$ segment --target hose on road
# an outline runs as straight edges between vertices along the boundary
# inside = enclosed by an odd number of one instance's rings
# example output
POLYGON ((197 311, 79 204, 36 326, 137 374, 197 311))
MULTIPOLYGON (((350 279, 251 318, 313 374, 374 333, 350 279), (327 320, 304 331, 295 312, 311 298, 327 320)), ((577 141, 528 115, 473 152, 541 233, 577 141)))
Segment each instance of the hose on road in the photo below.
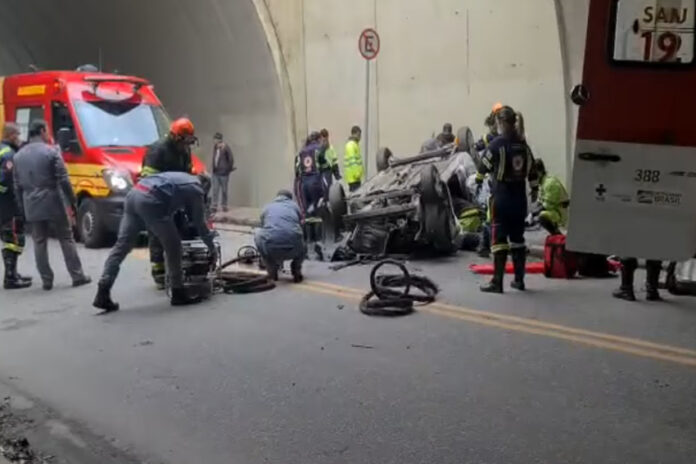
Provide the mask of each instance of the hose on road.
POLYGON ((259 261, 260 257, 259 252, 253 247, 249 246, 245 246, 238 249, 237 257, 220 265, 216 273, 215 286, 220 292, 227 293, 245 294, 262 292, 274 289, 277 285, 266 275, 260 275, 254 272, 238 271, 225 271, 225 269, 237 263, 252 264, 259 261))
POLYGON ((434 302, 439 291, 437 285, 430 279, 423 276, 411 275, 403 263, 393 260, 384 260, 374 266, 370 274, 371 291, 362 298, 359 308, 362 313, 370 316, 391 317, 404 316, 413 313, 416 302, 423 305, 434 302), (377 274, 380 269, 387 265, 397 267, 402 274, 377 274), (411 294, 412 287, 418 289, 421 293, 411 294), (399 291, 394 289, 404 289, 399 291))

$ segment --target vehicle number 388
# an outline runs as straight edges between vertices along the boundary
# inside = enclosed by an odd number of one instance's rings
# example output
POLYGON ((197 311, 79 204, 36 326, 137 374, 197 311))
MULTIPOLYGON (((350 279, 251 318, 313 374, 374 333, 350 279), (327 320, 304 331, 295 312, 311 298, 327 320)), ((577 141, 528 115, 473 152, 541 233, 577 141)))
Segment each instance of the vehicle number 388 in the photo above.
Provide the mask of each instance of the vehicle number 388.
POLYGON ((641 183, 659 183, 661 174, 659 170, 637 169, 635 172, 634 181, 641 183))

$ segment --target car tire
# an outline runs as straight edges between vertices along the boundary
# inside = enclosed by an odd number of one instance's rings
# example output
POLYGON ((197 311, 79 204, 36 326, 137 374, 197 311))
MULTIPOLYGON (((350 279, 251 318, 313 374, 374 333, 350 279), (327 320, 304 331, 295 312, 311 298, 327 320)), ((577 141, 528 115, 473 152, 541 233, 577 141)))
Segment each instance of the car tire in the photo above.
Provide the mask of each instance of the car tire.
POLYGON ((421 180, 420 184, 421 196, 422 225, 424 229, 426 239, 436 251, 443 253, 453 253, 457 248, 453 235, 451 199, 447 186, 440 178, 439 172, 435 166, 430 166, 430 169, 424 169, 421 174, 421 180))
POLYGON ((460 152, 465 152, 469 153, 473 157, 477 155, 475 148, 475 141, 472 130, 467 126, 462 126, 457 132, 457 142, 458 140, 457 151, 460 152))
POLYGON ((383 147, 378 150, 376 157, 376 162, 377 172, 381 172, 385 170, 389 167, 389 161, 393 155, 390 149, 386 147, 383 147))
POLYGON ((87 248, 98 248, 104 246, 107 242, 109 234, 100 215, 99 210, 95 201, 91 199, 87 198, 80 203, 77 214, 77 228, 80 239, 87 248))
POLYGON ((343 226, 343 218, 347 213, 347 204, 345 191, 343 185, 339 182, 333 182, 329 189, 328 198, 329 208, 334 229, 337 231, 341 230, 343 226))

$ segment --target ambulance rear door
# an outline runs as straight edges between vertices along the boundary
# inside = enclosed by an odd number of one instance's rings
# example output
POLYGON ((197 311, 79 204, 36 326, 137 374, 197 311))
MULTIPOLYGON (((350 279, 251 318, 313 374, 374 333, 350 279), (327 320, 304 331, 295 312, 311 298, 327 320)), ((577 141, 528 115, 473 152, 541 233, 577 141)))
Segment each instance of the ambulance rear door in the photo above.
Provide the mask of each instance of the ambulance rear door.
POLYGON ((568 245, 571 250, 645 258, 681 260, 691 257, 696 250, 696 68, 694 64, 694 20, 696 0, 591 0, 588 25, 583 82, 574 88, 571 99, 580 106, 572 185, 568 245))

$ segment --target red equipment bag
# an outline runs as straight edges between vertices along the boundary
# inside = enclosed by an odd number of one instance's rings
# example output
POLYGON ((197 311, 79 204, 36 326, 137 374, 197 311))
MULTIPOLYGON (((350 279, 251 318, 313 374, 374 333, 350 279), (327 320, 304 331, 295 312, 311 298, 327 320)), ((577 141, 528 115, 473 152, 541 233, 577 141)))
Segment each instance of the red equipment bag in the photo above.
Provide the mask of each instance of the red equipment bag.
POLYGON ((570 279, 574 277, 578 271, 578 267, 577 258, 575 254, 566 250, 566 236, 562 234, 557 235, 551 235, 547 237, 544 250, 544 273, 547 278, 570 279))

